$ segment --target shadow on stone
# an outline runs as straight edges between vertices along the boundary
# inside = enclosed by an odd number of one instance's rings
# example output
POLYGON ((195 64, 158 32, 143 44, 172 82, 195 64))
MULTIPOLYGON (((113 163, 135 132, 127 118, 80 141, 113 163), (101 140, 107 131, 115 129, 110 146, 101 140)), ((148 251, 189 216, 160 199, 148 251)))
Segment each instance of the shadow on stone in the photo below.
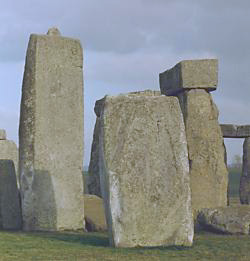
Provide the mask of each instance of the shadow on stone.
POLYGON ((22 227, 21 211, 19 193, 17 186, 17 183, 14 163, 12 160, 8 160, 2 159, 4 160, 0 160, 0 228, 8 230, 20 230, 22 227))
MULTIPOLYGON (((24 221, 26 221, 26 224, 24 223, 25 230, 36 231, 52 231, 57 229, 57 219, 56 202, 54 193, 54 189, 50 173, 45 170, 35 170, 34 172, 32 185, 26 187, 29 190, 34 193, 28 193, 29 198, 23 200, 23 204, 27 204, 29 208, 26 208, 24 221)), ((25 191, 25 187, 21 188, 25 191)))

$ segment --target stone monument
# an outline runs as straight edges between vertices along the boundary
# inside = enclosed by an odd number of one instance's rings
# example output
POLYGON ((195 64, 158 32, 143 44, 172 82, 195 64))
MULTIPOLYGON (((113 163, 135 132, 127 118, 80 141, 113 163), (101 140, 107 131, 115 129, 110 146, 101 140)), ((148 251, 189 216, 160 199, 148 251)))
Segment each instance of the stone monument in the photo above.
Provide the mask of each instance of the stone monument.
POLYGON ((96 103, 96 112, 100 119, 99 146, 99 166, 102 192, 104 200, 106 216, 111 244, 116 247, 159 246, 176 245, 191 246, 193 239, 193 224, 191 204, 191 195, 189 181, 189 172, 187 146, 184 124, 178 99, 174 97, 161 96, 159 92, 145 91, 115 97, 107 96, 96 103))
POLYGON ((83 152, 83 56, 80 41, 70 38, 62 37, 58 29, 53 28, 48 31, 47 35, 41 35, 31 34, 28 45, 22 91, 21 110, 19 132, 19 156, 23 226, 24 230, 75 230, 84 228, 83 181, 82 172, 83 152))
MULTIPOLYGON (((16 145, 14 141, 8 140, 7 139, 6 131, 4 129, 0 129, 0 159, 8 159, 13 161, 15 166, 15 170, 16 175, 18 171, 18 150, 16 145)), ((18 179, 17 177, 17 181, 18 183, 18 179)))
POLYGON ((22 226, 21 208, 20 203, 19 192, 17 186, 17 181, 14 163, 12 160, 2 160, 1 158, 0 163, 0 229, 13 230, 21 230, 22 226))
POLYGON ((240 200, 242 204, 250 204, 250 137, 246 137, 248 138, 245 138, 243 146, 243 164, 242 173, 240 181, 240 187, 239 191, 240 196, 240 200))
POLYGON ((189 157, 193 213, 195 218, 198 211, 203 208, 207 208, 222 207, 227 205, 227 197, 228 175, 224 157, 225 152, 223 144, 223 139, 220 126, 218 122, 218 110, 212 99, 210 92, 217 88, 218 76, 218 61, 215 59, 208 59, 206 60, 191 60, 183 61, 179 63, 171 69, 160 74, 160 85, 161 93, 166 95, 178 97, 182 110, 185 123, 189 157))

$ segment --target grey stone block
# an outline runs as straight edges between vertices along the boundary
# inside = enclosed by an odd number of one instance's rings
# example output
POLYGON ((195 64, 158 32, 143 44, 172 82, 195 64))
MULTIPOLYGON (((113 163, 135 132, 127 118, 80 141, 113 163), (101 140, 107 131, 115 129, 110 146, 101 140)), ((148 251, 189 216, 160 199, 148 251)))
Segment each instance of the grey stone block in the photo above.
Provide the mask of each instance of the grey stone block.
POLYGON ((240 234, 249 235, 250 215, 250 206, 242 206, 232 206, 217 208, 206 209, 202 209, 199 213, 198 218, 199 224, 204 228, 202 229, 210 231, 215 231, 227 234, 240 234))
POLYGON ((250 137, 244 140, 243 147, 243 163, 242 174, 240 180, 240 187, 239 191, 241 204, 250 204, 250 137))
MULTIPOLYGON (((15 168, 16 172, 18 172, 18 150, 17 146, 14 141, 6 140, 0 140, 0 159, 8 159, 13 161, 15 165, 15 168)), ((18 173, 15 174, 17 174, 17 180, 19 186, 19 182, 18 173)))
POLYGON ((218 81, 218 59, 204 59, 202 60, 186 60, 182 61, 177 64, 172 68, 164 72, 159 74, 160 81, 160 85, 161 93, 169 96, 176 95, 181 92, 185 90, 192 89, 205 89, 208 91, 212 91, 216 90, 218 81))
POLYGON ((6 131, 4 129, 0 129, 0 140, 6 140, 6 131))
POLYGON ((20 174, 23 222, 24 230, 76 230, 84 228, 84 213, 82 168, 83 164, 83 74, 82 70, 83 62, 83 56, 80 41, 60 36, 57 29, 52 29, 45 35, 31 35, 27 52, 22 91, 21 109, 19 130, 20 174))
POLYGON ((187 146, 183 119, 177 98, 162 96, 158 93, 145 93, 141 92, 113 97, 108 96, 102 101, 103 105, 100 117, 99 152, 99 166, 101 185, 104 200, 106 216, 111 243, 117 247, 158 246, 177 245, 191 246, 193 239, 193 227, 187 146))
POLYGON ((21 208, 20 203, 19 192, 17 187, 17 183, 14 162, 11 160, 0 160, 0 227, 3 229, 20 230, 22 225, 21 208))
POLYGON ((224 139, 225 138, 245 138, 250 137, 250 125, 243 125, 225 124, 220 124, 224 139))
POLYGON ((223 144, 223 139, 218 117, 219 113, 216 105, 213 101, 211 94, 205 90, 199 89, 194 89, 189 91, 185 92, 178 96, 184 117, 188 147, 190 167, 190 180, 192 196, 192 205, 194 218, 196 218, 198 211, 203 208, 223 207, 227 205, 228 172, 225 162, 225 150, 223 144))

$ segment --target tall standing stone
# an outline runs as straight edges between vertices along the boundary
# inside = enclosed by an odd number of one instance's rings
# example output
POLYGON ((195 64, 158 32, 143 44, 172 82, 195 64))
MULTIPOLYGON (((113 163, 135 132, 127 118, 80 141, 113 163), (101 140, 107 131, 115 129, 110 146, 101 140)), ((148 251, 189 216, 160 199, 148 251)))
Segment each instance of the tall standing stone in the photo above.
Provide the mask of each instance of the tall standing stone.
POLYGON ((198 211, 203 208, 207 208, 222 207, 227 205, 227 198, 228 176, 227 168, 225 163, 224 152, 223 139, 220 126, 218 122, 218 110, 212 99, 212 97, 209 91, 215 90, 217 85, 218 71, 218 60, 210 59, 212 60, 205 60, 183 61, 177 64, 175 67, 160 74, 160 86, 162 94, 170 95, 174 95, 178 96, 182 110, 185 123, 189 157, 190 167, 190 172, 192 199, 192 206, 195 219, 198 211))
MULTIPOLYGON (((18 151, 17 146, 15 142, 10 140, 7 140, 6 131, 2 129, 0 129, 0 159, 8 159, 13 161, 14 162, 16 173, 18 170, 18 151)), ((18 183, 18 180, 17 181, 18 183)))
POLYGON ((242 204, 250 204, 250 136, 249 138, 245 138, 243 146, 243 165, 242 174, 240 180, 240 191, 239 189, 240 195, 240 200, 242 204))
POLYGON ((19 192, 17 186, 17 182, 15 168, 14 164, 12 160, 0 160, 0 229, 21 230, 22 226, 21 208, 20 203, 19 192))
POLYGON ((118 247, 182 245, 191 246, 193 238, 193 225, 191 205, 191 195, 189 181, 189 172, 187 148, 184 125, 178 101, 175 97, 168 97, 162 96, 157 92, 145 92, 128 94, 115 97, 107 96, 99 102, 100 124, 99 149, 99 165, 102 191, 104 198, 105 208, 111 244, 118 247))
POLYGON ((27 52, 22 92, 21 109, 19 132, 19 153, 23 225, 25 230, 69 230, 82 229, 84 225, 83 184, 82 172, 83 154, 83 77, 82 73, 83 59, 81 44, 78 40, 62 37, 57 28, 51 28, 46 35, 38 35, 32 34, 30 38, 27 52))
POLYGON ((97 196, 102 197, 101 190, 100 182, 99 169, 99 141, 100 123, 100 119, 98 115, 97 114, 96 122, 95 124, 93 138, 91 152, 91 157, 89 166, 88 171, 88 192, 89 194, 93 194, 97 196))

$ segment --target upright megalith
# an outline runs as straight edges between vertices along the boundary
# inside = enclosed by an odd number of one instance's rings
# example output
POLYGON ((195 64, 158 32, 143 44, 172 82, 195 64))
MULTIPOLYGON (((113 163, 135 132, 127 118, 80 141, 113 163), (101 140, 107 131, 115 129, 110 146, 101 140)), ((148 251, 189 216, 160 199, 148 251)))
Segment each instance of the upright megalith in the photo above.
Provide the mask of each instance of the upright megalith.
POLYGON ((227 205, 227 197, 228 175, 224 157, 225 150, 223 144, 223 139, 220 126, 218 122, 218 110, 212 99, 210 91, 215 90, 217 86, 218 64, 217 60, 216 59, 206 60, 183 61, 177 64, 175 67, 160 74, 160 86, 162 94, 170 95, 174 95, 178 96, 182 110, 185 123, 189 157, 190 167, 190 172, 192 199, 192 205, 195 218, 198 211, 203 208, 222 207, 227 205))
POLYGON ((0 229, 8 229, 17 230, 21 229, 22 225, 21 208, 20 203, 19 192, 17 186, 17 182, 15 168, 14 164, 12 160, 0 160, 0 229))
POLYGON ((239 188, 240 200, 241 204, 250 204, 250 137, 246 138, 245 139, 243 145, 243 163, 242 174, 240 180, 240 190, 239 188))
POLYGON ((97 116, 96 121, 94 129, 92 145, 91 150, 91 157, 89 166, 88 171, 89 176, 88 177, 88 193, 91 194, 101 197, 102 197, 101 190, 100 182, 99 165, 99 141, 100 123, 100 119, 98 115, 97 116))
POLYGON ((6 131, 4 129, 0 129, 0 159, 8 159, 13 161, 14 163, 16 172, 15 173, 18 171, 18 151, 16 143, 14 141, 8 140, 7 139, 6 131))
POLYGON ((83 58, 81 45, 78 40, 62 37, 58 29, 52 27, 46 35, 40 35, 32 34, 30 38, 27 52, 22 92, 21 109, 19 132, 19 153, 23 226, 25 230, 69 230, 82 229, 84 225, 83 184, 82 170, 83 156, 83 76, 82 72, 83 58))
POLYGON ((0 140, 6 140, 6 131, 4 129, 0 129, 0 140))
POLYGON ((191 246, 193 238, 193 226, 191 204, 191 198, 189 182, 189 171, 186 139, 184 125, 178 101, 175 97, 169 97, 161 96, 159 92, 146 91, 122 95, 116 97, 108 96, 97 102, 96 110, 100 117, 99 150, 99 163, 101 187, 104 198, 106 216, 111 244, 118 247, 182 245, 191 246))

